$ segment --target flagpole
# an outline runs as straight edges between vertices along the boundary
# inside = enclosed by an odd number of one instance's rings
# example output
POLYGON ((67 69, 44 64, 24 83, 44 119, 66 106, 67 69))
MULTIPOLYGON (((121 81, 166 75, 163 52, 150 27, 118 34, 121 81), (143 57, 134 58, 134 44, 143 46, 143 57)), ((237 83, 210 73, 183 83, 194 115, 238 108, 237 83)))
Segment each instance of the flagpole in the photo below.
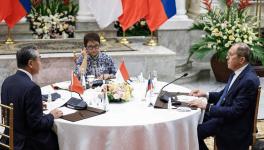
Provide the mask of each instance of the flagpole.
POLYGON ((144 45, 151 46, 157 46, 158 44, 153 34, 154 32, 155 31, 152 32, 151 30, 151 37, 149 41, 148 39, 148 41, 144 43, 144 45))
POLYGON ((119 40, 119 44, 120 43, 125 45, 130 43, 126 37, 125 32, 124 30, 123 32, 123 37, 119 40))
POLYGON ((14 41, 11 37, 11 32, 9 26, 8 28, 8 33, 7 38, 5 42, 5 44, 14 44, 14 41))
POLYGON ((76 52, 77 51, 73 50, 73 60, 76 65, 77 58, 76 53, 76 52))

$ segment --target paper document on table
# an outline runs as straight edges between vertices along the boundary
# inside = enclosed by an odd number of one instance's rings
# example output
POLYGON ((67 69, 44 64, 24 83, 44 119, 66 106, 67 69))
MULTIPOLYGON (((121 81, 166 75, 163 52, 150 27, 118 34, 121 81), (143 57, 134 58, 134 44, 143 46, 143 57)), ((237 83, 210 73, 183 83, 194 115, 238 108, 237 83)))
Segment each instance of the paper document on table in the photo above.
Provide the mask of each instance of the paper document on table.
POLYGON ((63 115, 71 114, 76 112, 77 110, 72 109, 65 107, 64 107, 57 108, 63 112, 63 115))
MULTIPOLYGON (((199 97, 191 96, 183 95, 179 95, 177 96, 178 100, 178 101, 185 102, 187 103, 193 100, 198 99, 203 100, 201 101, 206 101, 208 100, 204 97, 199 97)), ((202 110, 201 108, 201 114, 199 119, 199 123, 200 125, 203 121, 205 110, 202 110)))
POLYGON ((177 97, 178 101, 185 102, 189 102, 196 99, 206 100, 206 98, 202 97, 189 96, 185 95, 178 95, 177 97))
POLYGON ((60 98, 55 101, 51 102, 49 102, 47 104, 47 109, 50 111, 56 108, 58 108, 64 105, 67 101, 63 99, 60 98))

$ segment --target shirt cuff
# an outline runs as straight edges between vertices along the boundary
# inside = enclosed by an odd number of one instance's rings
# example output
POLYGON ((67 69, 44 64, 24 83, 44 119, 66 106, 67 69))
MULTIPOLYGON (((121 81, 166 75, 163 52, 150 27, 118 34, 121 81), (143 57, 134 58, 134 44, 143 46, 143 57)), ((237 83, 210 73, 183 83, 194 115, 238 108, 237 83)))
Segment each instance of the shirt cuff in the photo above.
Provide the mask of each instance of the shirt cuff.
POLYGON ((209 102, 206 106, 206 107, 205 111, 208 112, 210 112, 211 108, 213 105, 214 104, 209 104, 209 102))
POLYGON ((206 93, 206 98, 209 99, 209 92, 206 93))

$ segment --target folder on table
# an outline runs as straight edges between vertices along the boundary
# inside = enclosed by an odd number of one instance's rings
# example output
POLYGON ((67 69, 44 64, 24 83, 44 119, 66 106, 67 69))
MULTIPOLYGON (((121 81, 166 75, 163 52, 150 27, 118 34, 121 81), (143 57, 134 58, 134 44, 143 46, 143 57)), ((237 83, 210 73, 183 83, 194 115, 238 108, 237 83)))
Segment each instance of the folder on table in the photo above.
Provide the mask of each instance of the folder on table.
POLYGON ((192 109, 197 109, 194 107, 187 106, 189 105, 185 102, 182 102, 178 101, 178 100, 177 96, 180 95, 188 95, 188 93, 176 92, 171 92, 163 91, 163 92, 159 94, 155 103, 154 108, 167 109, 168 107, 168 103, 165 102, 160 99, 163 94, 167 94, 165 95, 171 97, 172 105, 178 107, 190 107, 192 109))
POLYGON ((83 110, 79 110, 74 113, 73 113, 66 115, 62 116, 61 118, 69 121, 74 122, 88 118, 92 117, 105 113, 106 111, 104 110, 92 107, 87 107, 87 109, 83 110))

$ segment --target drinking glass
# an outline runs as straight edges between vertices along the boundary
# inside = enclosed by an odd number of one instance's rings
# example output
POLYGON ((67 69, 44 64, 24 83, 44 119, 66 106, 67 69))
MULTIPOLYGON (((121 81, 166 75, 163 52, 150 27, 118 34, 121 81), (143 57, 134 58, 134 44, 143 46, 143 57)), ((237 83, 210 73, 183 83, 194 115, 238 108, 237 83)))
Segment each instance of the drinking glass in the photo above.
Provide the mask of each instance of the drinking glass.
POLYGON ((89 87, 92 88, 93 82, 95 78, 95 76, 93 75, 88 75, 87 78, 88 84, 89 82, 89 87))
POLYGON ((156 89, 158 77, 156 69, 155 71, 154 69, 152 74, 153 80, 154 91, 156 89))

